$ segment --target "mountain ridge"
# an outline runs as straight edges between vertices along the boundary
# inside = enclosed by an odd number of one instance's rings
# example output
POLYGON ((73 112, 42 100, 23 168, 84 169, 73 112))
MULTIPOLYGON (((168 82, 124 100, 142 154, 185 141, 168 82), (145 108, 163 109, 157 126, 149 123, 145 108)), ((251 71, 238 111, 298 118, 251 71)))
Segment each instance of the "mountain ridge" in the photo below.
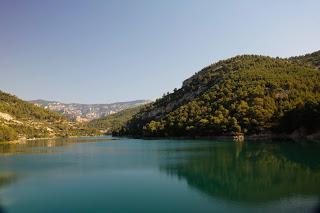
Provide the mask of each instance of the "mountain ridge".
POLYGON ((110 134, 114 131, 118 130, 122 126, 128 121, 143 108, 144 105, 141 105, 137 106, 125 109, 113 114, 107 115, 107 116, 92 120, 91 121, 87 123, 88 127, 94 128, 98 129, 106 134, 110 134))
POLYGON ((85 126, 68 120, 63 116, 58 113, 39 107, 31 103, 24 101, 13 95, 0 91, 0 141, 8 141, 20 139, 26 139, 54 137, 81 136, 94 135, 99 134, 97 130, 88 128, 85 126))
POLYGON ((128 108, 144 104, 151 101, 145 100, 139 100, 119 102, 104 104, 89 104, 69 103, 65 103, 57 101, 51 101, 40 99, 37 100, 32 100, 28 102, 30 102, 46 109, 49 109, 60 113, 72 120, 81 122, 85 122, 103 117, 107 115, 115 113, 128 108))

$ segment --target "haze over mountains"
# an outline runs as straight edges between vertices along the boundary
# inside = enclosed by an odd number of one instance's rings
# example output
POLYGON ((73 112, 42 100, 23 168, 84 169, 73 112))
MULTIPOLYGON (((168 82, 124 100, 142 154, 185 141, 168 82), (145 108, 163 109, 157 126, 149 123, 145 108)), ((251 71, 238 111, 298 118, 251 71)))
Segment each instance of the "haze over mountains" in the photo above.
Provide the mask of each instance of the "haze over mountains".
POLYGON ((151 102, 147 100, 138 100, 123 102, 119 102, 107 104, 90 104, 68 103, 64 103, 56 101, 38 100, 32 100, 30 102, 47 109, 58 112, 64 115, 70 119, 75 121, 84 122, 103 117, 112 114, 116 113, 122 110, 141 105, 151 102))

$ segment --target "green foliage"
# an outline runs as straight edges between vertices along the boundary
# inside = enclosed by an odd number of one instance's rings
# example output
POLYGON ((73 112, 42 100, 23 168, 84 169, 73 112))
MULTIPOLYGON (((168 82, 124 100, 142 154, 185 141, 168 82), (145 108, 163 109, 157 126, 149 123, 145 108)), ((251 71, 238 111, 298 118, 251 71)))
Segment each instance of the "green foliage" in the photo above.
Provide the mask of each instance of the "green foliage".
POLYGON ((302 64, 306 64, 306 63, 317 67, 320 68, 320 51, 316 51, 316 52, 309 54, 303 55, 305 56, 292 57, 291 60, 294 60, 302 64))
MULTIPOLYGON (((173 93, 166 95, 152 104, 148 105, 137 114, 121 129, 113 134, 120 135, 163 136, 195 136, 228 135, 238 133, 257 134, 269 132, 276 127, 285 131, 284 123, 281 119, 292 114, 287 114, 307 102, 320 103, 320 70, 308 61, 319 61, 320 54, 312 54, 317 58, 311 59, 309 54, 306 63, 303 58, 283 59, 252 55, 239 56, 210 65, 186 80, 181 88, 173 93)), ((301 124, 296 124, 290 131, 300 128, 301 124)), ((311 130, 316 132, 316 127, 311 130)))
POLYGON ((19 137, 18 136, 15 130, 14 129, 9 127, 5 125, 0 125, 0 142, 3 141, 10 141, 15 140, 19 137))
POLYGON ((0 117, 0 141, 6 141, 15 140, 21 137, 31 138, 52 137, 61 137, 81 135, 94 135, 99 134, 97 130, 77 123, 69 122, 67 119, 56 112, 54 112, 44 109, 33 104, 29 103, 9 94, 0 91, 0 112, 10 115, 14 119, 5 119, 0 117))
POLYGON ((296 131, 304 131, 300 133, 303 134, 311 134, 320 130, 320 102, 312 102, 308 101, 302 105, 298 106, 294 109, 285 114, 280 120, 280 124, 276 130, 279 131, 290 133, 296 131))
POLYGON ((114 114, 109 115, 105 117, 93 120, 88 123, 88 127, 95 128, 105 132, 105 133, 109 134, 113 131, 115 131, 119 129, 129 120, 133 117, 133 115, 137 114, 139 111, 143 106, 136 106, 138 107, 134 107, 126 109, 114 114))
POLYGON ((0 91, 0 112, 9 113, 7 114, 14 115, 16 119, 23 120, 33 119, 34 120, 47 120, 50 121, 61 120, 65 119, 61 117, 58 113, 54 112, 38 107, 31 103, 29 103, 9 94, 0 91))

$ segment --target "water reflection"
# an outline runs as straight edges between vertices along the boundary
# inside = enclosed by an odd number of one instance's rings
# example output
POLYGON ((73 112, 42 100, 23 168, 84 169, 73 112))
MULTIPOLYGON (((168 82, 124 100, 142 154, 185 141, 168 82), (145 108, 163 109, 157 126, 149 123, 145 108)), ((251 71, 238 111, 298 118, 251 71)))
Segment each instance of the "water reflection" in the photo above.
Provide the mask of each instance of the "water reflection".
POLYGON ((0 172, 0 188, 4 186, 8 185, 16 181, 17 178, 16 175, 13 174, 8 172, 0 172))
POLYGON ((320 165, 318 151, 320 148, 319 144, 312 144, 264 143, 247 143, 243 144, 235 143, 213 143, 199 147, 177 148, 166 150, 173 157, 178 157, 180 153, 190 153, 187 155, 183 154, 183 159, 174 163, 169 163, 161 167, 161 170, 172 176, 176 176, 181 179, 186 180, 189 185, 213 197, 242 202, 262 202, 279 200, 293 196, 308 196, 319 197, 320 193, 320 165))
MULTIPOLYGON (((112 210, 120 212, 134 212, 137 203, 143 203, 143 207, 150 211, 167 212, 174 206, 180 212, 201 212, 200 208, 207 211, 228 212, 254 212, 266 209, 267 213, 281 209, 285 212, 297 212, 315 209, 318 202, 320 191, 320 157, 317 152, 320 148, 320 144, 263 143, 240 143, 212 141, 198 141, 156 140, 152 141, 124 139, 110 143, 111 138, 80 138, 28 141, 24 144, 0 144, 0 213, 2 204, 9 212, 22 212, 26 211, 35 212, 56 212, 62 209, 66 212, 87 209, 93 211, 107 212, 112 210)), ((135 212, 142 212, 137 207, 135 212)))
MULTIPOLYGON (((17 178, 18 177, 14 174, 9 172, 0 172, 0 189, 15 182, 16 182, 17 178)), ((6 212, 2 204, 3 200, 1 198, 0 201, 0 213, 2 213, 6 212)))
POLYGON ((26 141, 17 143, 0 143, 0 155, 9 155, 23 153, 35 154, 40 153, 52 153, 57 151, 54 149, 49 149, 52 148, 57 147, 68 146, 72 144, 80 143, 99 142, 105 142, 110 141, 115 139, 108 138, 102 137, 80 137, 76 138, 68 138, 46 139, 30 140, 26 141))

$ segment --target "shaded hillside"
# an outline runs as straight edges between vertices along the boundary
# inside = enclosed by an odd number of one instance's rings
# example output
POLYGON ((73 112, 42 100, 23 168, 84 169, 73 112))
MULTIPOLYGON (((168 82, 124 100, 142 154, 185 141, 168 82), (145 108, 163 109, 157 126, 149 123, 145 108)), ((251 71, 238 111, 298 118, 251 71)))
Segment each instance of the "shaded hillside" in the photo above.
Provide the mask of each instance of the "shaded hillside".
MULTIPOLYGON (((318 52, 299 59, 295 58, 287 59, 273 58, 264 56, 250 55, 239 56, 218 62, 203 69, 190 78, 184 81, 181 88, 148 105, 142 110, 119 131, 113 134, 120 135, 149 136, 205 136, 228 135, 240 132, 247 134, 255 134, 266 133, 276 129, 285 132, 289 131, 285 126, 281 126, 282 119, 288 120, 287 115, 298 108, 303 109, 306 102, 314 108, 307 107, 300 112, 309 114, 315 113, 308 122, 318 126, 319 111, 313 109, 319 107, 320 97, 320 70, 310 63, 305 61, 318 61, 318 52), (306 112, 306 110, 312 110, 312 112, 306 112)), ((290 131, 297 131, 304 128, 304 124, 296 123, 295 128, 290 131)), ((315 125, 314 132, 319 127, 315 125)), ((290 120, 297 122, 294 118, 290 120)))
POLYGON ((109 134, 110 133, 113 131, 117 130, 120 128, 131 119, 134 115, 138 113, 143 106, 144 105, 140 106, 139 106, 123 110, 117 113, 109 115, 108 116, 97 119, 95 119, 91 121, 87 124, 89 127, 96 128, 104 132, 109 134))
POLYGON ((29 138, 49 137, 60 136, 85 135, 97 134, 96 130, 88 128, 76 123, 70 122, 65 118, 56 112, 52 112, 37 106, 31 103, 29 103, 9 94, 0 91, 0 141, 4 141, 13 140, 24 137, 29 138))

